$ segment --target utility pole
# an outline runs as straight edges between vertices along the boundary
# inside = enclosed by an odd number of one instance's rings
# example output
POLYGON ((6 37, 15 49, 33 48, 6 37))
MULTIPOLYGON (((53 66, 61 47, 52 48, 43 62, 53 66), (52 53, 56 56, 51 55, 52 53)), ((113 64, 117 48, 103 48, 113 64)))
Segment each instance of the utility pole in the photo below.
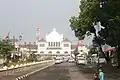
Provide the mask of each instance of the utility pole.
POLYGON ((20 55, 21 44, 22 36, 21 34, 19 37, 19 52, 18 50, 19 57, 22 56, 21 57, 23 60, 23 54, 21 52, 21 55, 20 55))

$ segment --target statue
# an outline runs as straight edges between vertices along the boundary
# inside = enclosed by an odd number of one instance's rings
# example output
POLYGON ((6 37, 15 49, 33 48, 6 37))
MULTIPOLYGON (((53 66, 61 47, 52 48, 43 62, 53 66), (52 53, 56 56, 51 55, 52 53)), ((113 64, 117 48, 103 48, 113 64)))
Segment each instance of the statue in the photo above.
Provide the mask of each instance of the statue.
POLYGON ((100 21, 99 23, 98 21, 96 25, 93 24, 95 29, 96 35, 97 36, 99 36, 98 32, 102 30, 100 29, 104 29, 105 27, 101 25, 100 21))

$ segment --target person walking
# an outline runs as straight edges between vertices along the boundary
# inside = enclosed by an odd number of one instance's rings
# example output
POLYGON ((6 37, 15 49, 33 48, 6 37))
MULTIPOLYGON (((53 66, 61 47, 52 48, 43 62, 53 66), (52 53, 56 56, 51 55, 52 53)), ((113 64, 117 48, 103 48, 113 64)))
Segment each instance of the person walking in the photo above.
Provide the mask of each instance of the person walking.
POLYGON ((104 73, 102 69, 100 67, 99 72, 99 79, 101 80, 105 80, 104 75, 104 73))
POLYGON ((100 80, 98 74, 99 76, 99 73, 97 69, 94 74, 94 80, 100 80))

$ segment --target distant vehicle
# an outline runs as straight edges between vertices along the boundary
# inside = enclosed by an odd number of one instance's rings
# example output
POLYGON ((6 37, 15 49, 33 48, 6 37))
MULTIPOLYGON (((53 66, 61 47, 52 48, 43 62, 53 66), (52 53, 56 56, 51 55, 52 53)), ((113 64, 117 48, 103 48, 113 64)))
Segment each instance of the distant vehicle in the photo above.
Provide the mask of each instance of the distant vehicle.
POLYGON ((64 62, 67 62, 68 60, 69 59, 64 59, 64 62))
POLYGON ((76 63, 79 64, 85 64, 85 59, 82 55, 81 58, 79 55, 76 60, 76 63))
POLYGON ((56 57, 55 60, 55 64, 62 63, 63 61, 62 57, 56 57))
POLYGON ((63 58, 64 62, 67 62, 69 58, 70 57, 65 57, 63 58))
POLYGON ((61 63, 61 60, 55 60, 55 64, 61 63))
POLYGON ((71 63, 72 62, 74 62, 74 59, 71 59, 71 58, 67 61, 71 63))
MULTIPOLYGON (((99 58, 99 63, 106 63, 106 62, 105 58, 99 58)), ((98 57, 96 60, 96 63, 98 63, 98 57)))
POLYGON ((83 59, 78 59, 77 62, 77 64, 85 64, 85 60, 83 59))

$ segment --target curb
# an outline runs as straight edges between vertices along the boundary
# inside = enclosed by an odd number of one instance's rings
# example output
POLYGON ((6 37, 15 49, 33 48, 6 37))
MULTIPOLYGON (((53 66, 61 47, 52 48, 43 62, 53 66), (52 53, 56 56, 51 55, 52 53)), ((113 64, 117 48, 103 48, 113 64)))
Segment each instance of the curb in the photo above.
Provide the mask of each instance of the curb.
POLYGON ((27 77, 37 72, 42 70, 55 64, 56 63, 53 63, 49 65, 44 67, 37 70, 24 75, 20 76, 14 79, 17 80, 22 80, 22 79, 27 77))
POLYGON ((24 66, 25 65, 14 68, 9 68, 9 67, 6 69, 2 68, 1 70, 0 68, 0 72, 11 70, 12 70, 24 67, 35 65, 46 62, 53 61, 51 60, 46 60, 48 61, 44 61, 32 63, 28 63, 28 64, 24 66))

